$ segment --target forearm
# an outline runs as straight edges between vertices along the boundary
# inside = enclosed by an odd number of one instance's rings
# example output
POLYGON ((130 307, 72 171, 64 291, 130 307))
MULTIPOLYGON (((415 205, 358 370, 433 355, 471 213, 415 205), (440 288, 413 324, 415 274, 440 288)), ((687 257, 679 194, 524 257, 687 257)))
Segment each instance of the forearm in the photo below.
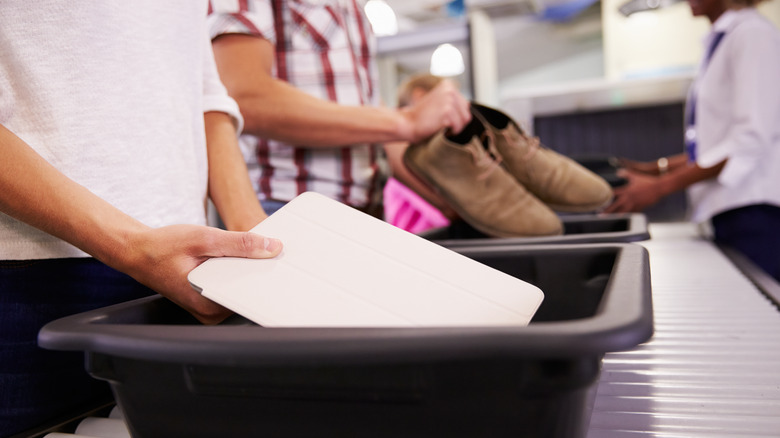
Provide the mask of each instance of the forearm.
POLYGON ((258 136, 310 147, 335 147, 367 142, 378 143, 410 139, 412 135, 411 122, 398 111, 377 107, 340 105, 329 100, 315 97, 275 77, 272 73, 276 48, 267 40, 253 36, 234 34, 227 34, 219 37, 213 41, 213 51, 220 77, 229 93, 238 103, 245 121, 244 132, 258 136))
POLYGON ((688 162, 688 157, 686 153, 682 153, 675 155, 662 157, 654 161, 637 161, 624 158, 619 159, 620 166, 631 171, 655 176, 662 175, 679 168, 686 166, 688 162))
POLYGON ((615 196, 611 205, 605 209, 605 213, 618 213, 636 211, 641 211, 673 193, 680 191, 695 183, 716 177, 725 164, 725 160, 717 165, 710 168, 702 168, 693 163, 680 164, 675 157, 673 169, 663 174, 650 176, 645 173, 634 171, 622 171, 617 174, 627 178, 627 184, 614 189, 615 196))
POLYGON ((248 233, 231 233, 213 228, 193 225, 175 225, 153 229, 128 216, 57 170, 14 134, 0 125, 0 211, 64 240, 72 244, 112 267, 129 275, 188 310, 202 322, 213 323, 221 321, 229 312, 194 291, 185 277, 195 267, 210 257, 230 256, 259 258, 272 257, 279 253, 282 245, 277 241, 248 233))
POLYGON ((0 209, 6 214, 68 242, 115 268, 121 268, 131 263, 132 254, 130 242, 133 236, 148 230, 146 226, 118 210, 63 174, 46 161, 18 137, 0 125, 0 209))
POLYGON ((352 144, 367 143, 379 143, 411 139, 412 133, 411 123, 397 111, 382 107, 340 105, 333 102, 316 98, 301 91, 282 81, 273 79, 267 81, 263 87, 258 87, 254 92, 233 95, 240 107, 245 120, 244 132, 266 138, 271 138, 291 144, 302 145, 309 147, 338 147, 352 144))
POLYGON ((245 231, 252 228, 267 217, 260 204, 252 187, 242 155, 237 146, 237 139, 234 127, 229 116, 219 112, 209 112, 204 114, 209 166, 209 194, 228 230, 239 231, 245 231))
POLYGON ((681 156, 677 156, 670 158, 670 170, 665 174, 659 176, 658 185, 660 192, 664 197, 676 192, 683 190, 695 183, 716 177, 725 165, 726 160, 710 168, 702 168, 694 163, 688 163, 685 154, 681 156))

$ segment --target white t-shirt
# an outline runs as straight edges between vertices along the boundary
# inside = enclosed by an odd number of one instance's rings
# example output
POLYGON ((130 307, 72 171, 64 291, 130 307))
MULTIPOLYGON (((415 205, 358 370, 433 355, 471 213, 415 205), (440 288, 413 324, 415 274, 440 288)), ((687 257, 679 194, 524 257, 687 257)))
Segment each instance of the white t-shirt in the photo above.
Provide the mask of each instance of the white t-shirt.
POLYGON ((780 32, 753 8, 726 11, 713 25, 712 32, 705 40, 705 48, 716 32, 726 32, 710 60, 694 83, 697 97, 696 110, 697 164, 703 168, 712 167, 728 157, 727 163, 716 180, 705 181, 691 186, 688 191, 693 209, 691 219, 699 223, 719 213, 743 206, 765 203, 780 206, 780 32))
MULTIPOLYGON (((207 166, 203 113, 207 111, 228 112, 241 124, 240 112, 219 81, 205 25, 207 2, 190 0, 138 0, 122 2, 4 0, 0 23, 0 123, 20 137, 56 168, 127 214, 152 227, 181 223, 206 224, 207 166)), ((87 254, 60 240, 0 213, 0 259, 24 259, 82 257, 87 254)))

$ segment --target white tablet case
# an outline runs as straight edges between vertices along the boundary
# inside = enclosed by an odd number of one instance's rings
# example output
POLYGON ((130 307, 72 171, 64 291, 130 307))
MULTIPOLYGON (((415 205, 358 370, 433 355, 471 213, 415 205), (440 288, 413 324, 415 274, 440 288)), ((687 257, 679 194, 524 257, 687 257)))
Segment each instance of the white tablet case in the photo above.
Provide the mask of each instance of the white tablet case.
POLYGON ((281 239, 284 246, 283 253, 272 259, 212 258, 189 273, 190 283, 206 297, 263 326, 274 327, 390 327, 527 325, 540 304, 544 295, 538 288, 319 194, 308 192, 299 196, 251 230, 256 233, 281 239))

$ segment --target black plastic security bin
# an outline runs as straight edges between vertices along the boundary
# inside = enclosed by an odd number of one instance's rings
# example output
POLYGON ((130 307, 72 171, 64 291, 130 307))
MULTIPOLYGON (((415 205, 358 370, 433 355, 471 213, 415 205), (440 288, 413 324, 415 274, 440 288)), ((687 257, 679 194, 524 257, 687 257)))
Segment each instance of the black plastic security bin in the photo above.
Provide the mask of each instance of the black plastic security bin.
POLYGON ((203 326, 163 297, 146 298, 58 320, 44 327, 38 338, 44 348, 86 351, 86 368, 96 378, 108 380, 134 437, 186 436, 191 437, 242 436, 297 437, 584 437, 590 417, 589 396, 593 395, 603 353, 635 347, 652 335, 652 312, 647 252, 637 244, 613 244, 482 247, 458 250, 463 254, 541 287, 546 298, 528 327, 315 329, 311 328, 263 328, 236 318, 231 325, 203 326))
POLYGON ((563 235, 553 236, 498 238, 489 236, 475 229, 463 221, 456 221, 448 226, 425 231, 419 235, 442 246, 449 247, 464 247, 492 245, 542 244, 593 243, 612 242, 635 242, 649 239, 648 223, 644 213, 627 213, 625 214, 574 214, 560 216, 564 229, 563 235))

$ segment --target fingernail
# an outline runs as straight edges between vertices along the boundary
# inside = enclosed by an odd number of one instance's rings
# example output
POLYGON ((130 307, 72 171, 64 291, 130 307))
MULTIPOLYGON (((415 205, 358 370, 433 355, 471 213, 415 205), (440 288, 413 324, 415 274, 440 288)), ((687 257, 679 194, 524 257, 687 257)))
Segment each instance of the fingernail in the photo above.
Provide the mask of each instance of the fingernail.
POLYGON ((277 239, 273 238, 269 238, 265 237, 264 240, 264 249, 269 252, 273 252, 277 250, 281 245, 281 241, 277 239))

